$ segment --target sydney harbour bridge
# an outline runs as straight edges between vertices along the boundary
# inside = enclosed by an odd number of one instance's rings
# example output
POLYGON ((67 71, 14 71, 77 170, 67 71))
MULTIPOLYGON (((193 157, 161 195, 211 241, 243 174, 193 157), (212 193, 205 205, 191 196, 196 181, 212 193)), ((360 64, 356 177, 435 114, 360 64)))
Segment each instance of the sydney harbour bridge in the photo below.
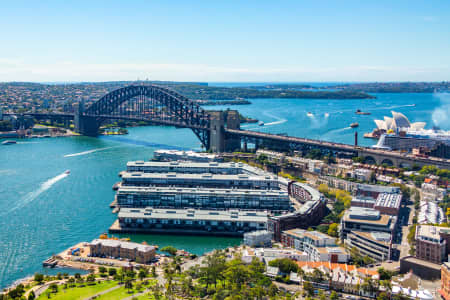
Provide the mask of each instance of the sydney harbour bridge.
POLYGON ((304 154, 315 148, 328 155, 344 157, 362 157, 367 161, 380 164, 386 164, 396 166, 404 166, 433 164, 440 167, 450 168, 450 160, 434 158, 419 158, 395 152, 351 145, 288 136, 241 130, 239 113, 235 110, 219 111, 209 111, 202 108, 199 104, 168 88, 156 85, 130 85, 110 92, 99 99, 86 108, 81 102, 74 113, 35 113, 31 112, 22 114, 39 120, 53 120, 62 121, 68 124, 71 120, 74 124, 75 131, 85 136, 97 136, 103 122, 114 120, 144 121, 154 125, 174 126, 180 128, 190 128, 200 141, 205 149, 215 152, 233 151, 246 148, 249 143, 256 148, 260 147, 283 151, 298 151, 304 154))

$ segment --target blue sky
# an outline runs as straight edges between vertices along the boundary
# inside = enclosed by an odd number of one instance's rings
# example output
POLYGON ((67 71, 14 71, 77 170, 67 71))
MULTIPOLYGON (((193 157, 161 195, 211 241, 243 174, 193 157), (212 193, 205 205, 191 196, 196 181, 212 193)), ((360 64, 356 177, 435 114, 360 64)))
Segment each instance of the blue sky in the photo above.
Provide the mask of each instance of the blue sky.
POLYGON ((450 80, 450 1, 271 1, 20 1, 0 1, 0 81, 94 81, 143 79, 197 81, 281 81, 304 82, 329 81, 431 81, 450 80))

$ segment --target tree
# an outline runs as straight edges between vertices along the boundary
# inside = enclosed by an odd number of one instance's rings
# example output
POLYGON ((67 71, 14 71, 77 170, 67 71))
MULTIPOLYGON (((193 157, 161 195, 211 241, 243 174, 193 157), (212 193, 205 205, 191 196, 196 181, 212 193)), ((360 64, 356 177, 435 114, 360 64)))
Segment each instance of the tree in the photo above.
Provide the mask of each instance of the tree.
POLYGON ((165 252, 173 256, 175 256, 177 252, 177 249, 175 247, 171 246, 166 246, 162 248, 161 247, 161 251, 165 252))
POLYGON ((384 292, 382 292, 378 295, 377 300, 389 300, 389 299, 388 295, 384 292))
POLYGON ((275 259, 269 262, 269 266, 276 267, 278 267, 280 271, 281 272, 285 274, 289 274, 292 272, 297 272, 298 270, 298 265, 292 260, 288 258, 283 258, 279 259, 275 259))
POLYGON ((99 272, 101 273, 105 273, 107 271, 105 267, 104 266, 100 266, 99 268, 99 272))
POLYGON ((138 274, 139 277, 141 281, 148 276, 148 272, 147 269, 143 268, 141 268, 138 274))
POLYGON ((330 295, 330 300, 338 300, 339 298, 339 297, 336 291, 332 291, 330 295))
POLYGON ((313 296, 314 294, 314 288, 311 282, 307 281, 304 281, 303 284, 303 290, 306 291, 309 296, 313 296))
POLYGON ((152 268, 151 273, 152 271, 152 277, 157 277, 156 270, 156 268, 153 264, 152 268))
POLYGON ((57 293, 58 289, 58 285, 56 283, 52 283, 49 287, 50 289, 53 293, 57 293))
POLYGON ((39 284, 41 284, 44 280, 44 275, 39 273, 36 273, 34 276, 34 281, 35 281, 39 284))
POLYGON ((27 299, 30 300, 34 300, 36 297, 34 291, 30 291, 30 292, 27 299))
POLYGON ((125 287, 127 290, 129 294, 130 292, 130 291, 133 287, 132 279, 128 277, 125 280, 125 287))
POLYGON ((75 272, 74 277, 77 279, 81 278, 81 274, 80 273, 76 273, 75 272))
POLYGON ((87 282, 94 282, 95 280, 95 275, 93 274, 89 274, 86 279, 87 282))
POLYGON ((328 229, 327 234, 333 237, 337 237, 339 236, 338 231, 338 226, 340 226, 336 223, 331 223, 333 224, 330 224, 328 229))
POLYGON ((75 282, 75 278, 73 277, 69 277, 68 282, 70 286, 74 286, 73 285, 75 282))

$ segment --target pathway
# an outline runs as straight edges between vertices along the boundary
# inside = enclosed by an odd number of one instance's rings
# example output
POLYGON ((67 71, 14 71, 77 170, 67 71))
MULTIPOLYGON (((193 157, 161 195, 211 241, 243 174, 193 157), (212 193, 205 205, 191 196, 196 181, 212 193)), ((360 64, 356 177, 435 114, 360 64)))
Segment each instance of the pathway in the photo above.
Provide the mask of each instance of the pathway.
POLYGON ((85 300, 93 299, 102 295, 108 293, 117 289, 121 287, 122 287, 122 285, 118 285, 113 287, 98 293, 92 296, 85 298, 85 300))

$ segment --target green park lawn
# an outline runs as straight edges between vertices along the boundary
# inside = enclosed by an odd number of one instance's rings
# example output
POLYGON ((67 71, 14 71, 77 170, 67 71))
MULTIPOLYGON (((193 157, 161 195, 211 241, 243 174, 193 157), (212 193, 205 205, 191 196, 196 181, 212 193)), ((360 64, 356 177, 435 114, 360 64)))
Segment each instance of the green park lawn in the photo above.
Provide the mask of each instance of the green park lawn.
MULTIPOLYGON (((128 293, 128 291, 123 285, 119 288, 103 295, 97 298, 98 299, 108 299, 117 300, 126 298, 137 294, 144 291, 148 288, 156 283, 156 280, 152 279, 150 279, 148 285, 142 285, 142 287, 140 291, 135 290, 136 283, 140 282, 139 281, 135 282, 133 282, 133 289, 130 289, 130 293, 128 293)), ((147 296, 143 295, 139 297, 137 298, 139 299, 152 299, 147 296)))
MULTIPOLYGON (((117 282, 113 281, 107 281, 96 284, 89 286, 87 285, 83 287, 72 287, 65 289, 62 288, 62 286, 58 286, 58 292, 55 294, 51 293, 51 299, 56 300, 61 300, 84 299, 88 297, 92 296, 100 292, 108 289, 113 287, 117 285, 117 282)), ((48 290, 39 296, 38 300, 49 299, 47 295, 48 290)))

